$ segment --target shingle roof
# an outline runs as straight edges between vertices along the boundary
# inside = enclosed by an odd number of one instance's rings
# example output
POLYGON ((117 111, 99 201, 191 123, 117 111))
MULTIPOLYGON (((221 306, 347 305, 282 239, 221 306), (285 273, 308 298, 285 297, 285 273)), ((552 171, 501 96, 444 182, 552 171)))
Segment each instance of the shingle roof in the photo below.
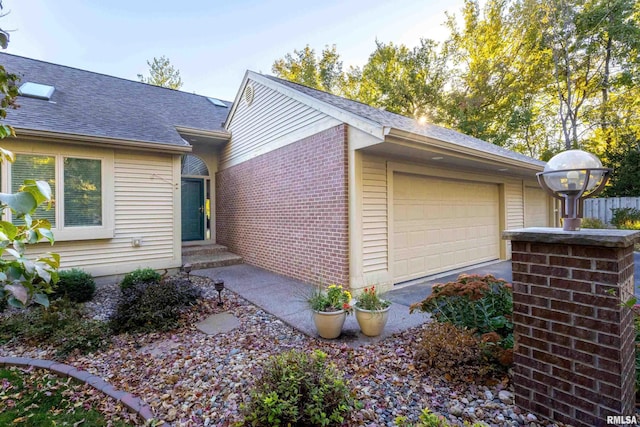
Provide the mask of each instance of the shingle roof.
MULTIPOLYGON (((204 96, 197 95, 46 62, 8 54, 0 52, 0 62, 8 72, 18 74, 21 79, 20 84, 29 81, 56 87, 50 101, 29 98, 22 96, 18 97, 19 110, 8 110, 6 122, 14 127, 55 132, 184 146, 189 146, 177 132, 175 126, 227 133, 223 125, 230 108, 216 106, 204 96)), ((224 102, 230 107, 230 102, 224 102)))
POLYGON ((263 75, 265 77, 326 103, 376 123, 382 126, 401 130, 457 145, 471 148, 480 151, 516 160, 543 166, 545 163, 527 156, 456 131, 432 124, 421 124, 416 120, 398 114, 372 107, 368 105, 341 97, 269 75, 263 75))

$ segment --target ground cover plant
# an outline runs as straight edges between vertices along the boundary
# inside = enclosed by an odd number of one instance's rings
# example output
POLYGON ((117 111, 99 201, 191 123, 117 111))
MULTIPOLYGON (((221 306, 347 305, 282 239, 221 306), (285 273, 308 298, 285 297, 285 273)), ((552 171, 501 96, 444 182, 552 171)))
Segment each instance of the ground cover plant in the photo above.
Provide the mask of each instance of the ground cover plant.
POLYGON ((122 427, 132 425, 132 415, 128 413, 122 405, 111 399, 106 399, 89 386, 75 381, 70 378, 59 377, 47 371, 30 369, 21 369, 14 367, 0 368, 0 425, 5 426, 47 427, 60 426, 99 426, 122 427), (112 413, 117 413, 117 416, 110 415, 108 420, 99 410, 108 405, 112 413))
POLYGON ((93 352, 108 345, 110 332, 106 324, 102 322, 85 318, 81 305, 65 299, 59 299, 52 302, 49 307, 37 306, 22 310, 12 315, 0 318, 0 345, 12 341, 33 345, 52 346, 56 350, 55 357, 59 359, 65 357, 74 352, 87 353, 93 352))
POLYGON ((111 319, 110 326, 115 333, 145 331, 165 331, 178 327, 180 318, 185 309, 195 304, 200 296, 200 291, 185 279, 168 279, 157 282, 135 281, 129 286, 122 289, 122 295, 115 313, 111 319))
POLYGON ((348 413, 353 410, 356 404, 347 383, 343 378, 343 374, 333 364, 328 361, 326 353, 316 350, 309 354, 293 350, 272 357, 267 362, 260 377, 251 391, 249 401, 244 407, 245 423, 252 426, 332 426, 341 425, 345 420, 348 413))

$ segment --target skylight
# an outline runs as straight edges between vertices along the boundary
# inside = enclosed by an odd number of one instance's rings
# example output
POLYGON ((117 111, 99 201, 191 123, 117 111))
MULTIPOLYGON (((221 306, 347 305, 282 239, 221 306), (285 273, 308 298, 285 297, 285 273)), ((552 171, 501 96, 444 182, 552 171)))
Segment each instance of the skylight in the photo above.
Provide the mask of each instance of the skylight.
POLYGON ((36 98, 37 99, 50 100, 51 97, 56 87, 52 86, 30 82, 25 82, 20 86, 19 90, 19 94, 26 97, 36 98))
POLYGON ((214 98, 208 97, 207 99, 212 103, 217 106, 223 107, 227 108, 227 105, 220 100, 216 98, 214 98))

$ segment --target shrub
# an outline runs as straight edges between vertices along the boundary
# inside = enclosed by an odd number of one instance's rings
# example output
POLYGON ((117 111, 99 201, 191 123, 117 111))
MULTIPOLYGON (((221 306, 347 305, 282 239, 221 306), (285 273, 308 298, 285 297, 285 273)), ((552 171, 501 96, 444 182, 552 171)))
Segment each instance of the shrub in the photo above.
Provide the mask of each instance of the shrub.
POLYGON ((460 327, 473 330, 480 335, 492 333, 497 333, 499 337, 498 345, 504 348, 513 348, 513 325, 511 320, 513 308, 511 285, 502 279, 497 279, 491 275, 482 276, 472 275, 460 275, 457 281, 433 286, 431 295, 421 302, 411 305, 410 311, 418 310, 432 313, 436 320, 440 322, 450 322, 460 327))
POLYGON ((601 220, 597 218, 583 218, 581 222, 581 226, 582 228, 591 229, 604 229, 608 228, 606 223, 605 223, 601 220))
POLYGON ((162 278, 160 274, 154 270, 150 268, 145 268, 143 269, 137 269, 125 275, 125 276, 120 284, 120 288, 123 290, 130 288, 135 284, 140 284, 159 283, 162 278))
POLYGON ((615 208, 611 210, 613 214, 611 222, 615 227, 619 229, 636 230, 640 230, 640 210, 635 208, 615 208))
POLYGON ((432 322, 423 333, 421 341, 418 342, 414 355, 415 364, 420 368, 426 370, 430 370, 434 369, 443 372, 449 372, 455 367, 475 365, 479 363, 481 359, 481 352, 478 341, 471 330, 459 327, 451 323, 446 323, 432 322))
POLYGON ((294 351, 290 351, 272 357, 267 361, 262 374, 251 391, 249 403, 242 406, 246 424, 253 426, 320 426, 341 425, 345 420, 345 416, 353 409, 356 404, 342 375, 333 364, 327 362, 327 354, 317 350, 310 354, 294 351))
POLYGON ((178 327, 181 313, 189 306, 194 305, 200 296, 200 291, 186 279, 174 279, 172 280, 165 280, 159 283, 135 282, 129 287, 122 290, 122 297, 110 322, 112 329, 117 333, 123 332, 168 330, 178 327))
MULTIPOLYGON (((398 427, 452 427, 442 415, 438 415, 432 412, 428 408, 424 408, 421 413, 417 424, 412 424, 407 421, 406 417, 401 417, 403 416, 396 417, 395 422, 398 427)), ((486 424, 479 422, 472 425, 465 421, 464 425, 474 427, 484 427, 486 424)))
POLYGON ((90 301, 93 297, 95 293, 96 287, 95 281, 91 275, 79 269, 59 271, 59 280, 55 289, 54 295, 52 299, 59 297, 65 297, 71 301, 80 303, 90 301))
POLYGON ((50 307, 32 307, 0 321, 0 343, 6 342, 14 338, 32 343, 53 345, 56 349, 58 357, 64 357, 75 351, 82 353, 89 353, 100 349, 107 345, 110 332, 106 324, 102 322, 84 318, 81 308, 76 304, 67 300, 60 299, 51 303, 50 307))

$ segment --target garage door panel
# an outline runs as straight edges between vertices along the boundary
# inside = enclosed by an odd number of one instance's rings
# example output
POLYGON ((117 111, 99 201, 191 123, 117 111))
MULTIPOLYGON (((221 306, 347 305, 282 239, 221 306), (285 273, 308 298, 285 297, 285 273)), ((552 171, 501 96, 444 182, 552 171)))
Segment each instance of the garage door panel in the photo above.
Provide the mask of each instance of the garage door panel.
POLYGON ((499 258, 499 194, 497 185, 481 183, 445 180, 416 175, 396 173, 394 179, 393 209, 394 213, 394 276, 395 283, 499 258))

